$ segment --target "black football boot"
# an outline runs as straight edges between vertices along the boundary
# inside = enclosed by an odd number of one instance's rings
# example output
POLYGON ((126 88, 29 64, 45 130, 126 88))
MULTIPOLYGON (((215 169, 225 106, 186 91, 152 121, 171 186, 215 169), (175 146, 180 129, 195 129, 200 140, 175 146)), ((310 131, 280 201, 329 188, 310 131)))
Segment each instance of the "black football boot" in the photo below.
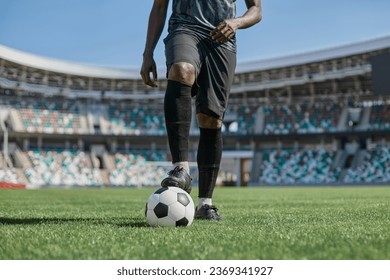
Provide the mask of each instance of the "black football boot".
POLYGON ((173 186, 173 187, 177 187, 182 189, 188 193, 189 194, 190 193, 192 188, 191 185, 192 178, 190 176, 183 167, 176 166, 174 169, 169 172, 168 173, 168 177, 164 178, 161 183, 161 186, 165 188, 173 186))
POLYGON ((215 206, 211 205, 203 205, 203 206, 199 208, 197 206, 195 213, 195 217, 193 218, 198 219, 208 220, 221 221, 222 219, 222 217, 218 214, 218 210, 215 206))

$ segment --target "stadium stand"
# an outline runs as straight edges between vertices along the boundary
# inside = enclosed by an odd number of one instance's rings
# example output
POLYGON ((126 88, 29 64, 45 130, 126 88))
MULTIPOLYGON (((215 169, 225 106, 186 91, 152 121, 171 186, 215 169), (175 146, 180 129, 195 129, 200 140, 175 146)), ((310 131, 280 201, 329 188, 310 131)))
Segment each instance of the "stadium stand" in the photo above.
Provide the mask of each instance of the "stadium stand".
POLYGON ((17 131, 25 131, 31 133, 56 133, 65 134, 84 133, 87 131, 86 126, 82 127, 82 117, 77 108, 77 104, 74 102, 70 102, 67 100, 59 101, 61 100, 43 100, 39 102, 33 98, 10 98, 0 101, 0 106, 11 109, 15 109, 13 113, 14 126, 12 127, 17 131))
POLYGON ((323 103, 316 102, 312 104, 306 104, 282 105, 266 106, 264 107, 265 117, 265 125, 264 134, 285 134, 308 133, 316 133, 333 132, 337 130, 338 120, 341 114, 343 107, 341 104, 333 102, 323 103))
POLYGON ((103 181, 99 169, 93 168, 89 158, 85 152, 74 150, 50 150, 46 151, 38 150, 31 150, 26 153, 31 162, 32 168, 26 168, 25 173, 31 184, 42 186, 99 186, 103 185, 103 181))
MULTIPOLYGON (((256 133, 256 122, 258 118, 258 112, 259 106, 251 104, 234 104, 228 108, 226 114, 228 121, 230 117, 230 119, 234 121, 228 124, 228 127, 225 132, 228 133, 233 134, 250 135, 256 133), (233 124, 233 122, 235 124, 235 128, 233 124)), ((226 120, 225 123, 226 125, 226 120)))
POLYGON ((19 177, 18 170, 13 167, 8 168, 8 164, 2 152, 0 152, 0 189, 5 188, 25 188, 25 183, 23 179, 19 177))
POLYGON ((385 183, 390 181, 390 147, 384 146, 378 146, 364 151, 364 158, 357 166, 349 168, 344 179, 344 182, 349 183, 372 183, 381 182, 385 183))
POLYGON ((10 169, 4 170, 6 169, 0 169, 0 182, 7 182, 16 184, 18 183, 22 183, 19 179, 15 169, 10 169))
POLYGON ((336 151, 322 149, 312 150, 304 149, 306 150, 293 151, 284 149, 282 150, 278 150, 264 151, 263 158, 263 162, 260 167, 261 171, 261 175, 258 181, 262 184, 305 184, 318 184, 333 183, 337 182, 340 174, 340 169, 332 167, 335 161, 336 151))
MULTIPOLYGON (((223 128, 224 138, 224 156, 219 184, 254 185, 309 184, 372 184, 389 182, 390 108, 390 95, 378 95, 373 90, 371 58, 390 53, 390 36, 352 44, 295 55, 238 64, 223 128)), ((170 167, 162 105, 166 80, 159 80, 159 88, 149 88, 143 85, 137 70, 90 66, 36 56, 0 45, 0 132, 2 153, 0 159, 0 181, 25 184, 29 186, 157 186, 170 167)), ((195 163, 198 132, 195 114, 191 129, 190 160, 195 163)), ((196 184, 197 171, 192 163, 192 175, 196 184)), ((161 70, 160 78, 166 74, 161 70)))
POLYGON ((81 132, 80 119, 77 115, 70 113, 64 113, 59 111, 53 110, 27 109, 20 109, 20 115, 24 129, 29 132, 62 133, 72 134, 81 132))
MULTIPOLYGON (((110 174, 110 181, 112 185, 117 186, 131 186, 135 187, 150 186, 158 186, 162 178, 164 178, 168 170, 164 167, 152 164, 150 159, 148 160, 141 154, 135 153, 127 154, 119 153, 114 154, 115 164, 115 168, 110 174)), ((159 157, 156 161, 161 161, 166 159, 159 157)))
POLYGON ((371 111, 369 124, 369 128, 372 129, 378 129, 385 130, 390 129, 390 106, 387 102, 386 104, 375 105, 371 107, 371 111))
POLYGON ((113 103, 108 106, 109 118, 107 126, 107 133, 117 135, 138 135, 142 134, 151 135, 165 135, 165 125, 163 116, 162 107, 160 104, 145 104, 135 103, 137 104, 126 102, 128 103, 113 103))

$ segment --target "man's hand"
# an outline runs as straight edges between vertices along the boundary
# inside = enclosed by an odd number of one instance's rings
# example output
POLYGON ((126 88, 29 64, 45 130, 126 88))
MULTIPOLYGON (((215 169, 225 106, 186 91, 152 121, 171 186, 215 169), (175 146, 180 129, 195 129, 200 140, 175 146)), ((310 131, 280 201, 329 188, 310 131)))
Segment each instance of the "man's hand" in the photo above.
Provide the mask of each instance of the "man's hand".
POLYGON ((238 27, 237 22, 236 24, 235 19, 227 19, 223 21, 212 31, 211 31, 210 35, 212 39, 219 43, 224 43, 226 42, 234 36, 238 27))
POLYGON ((157 87, 158 86, 156 82, 157 82, 157 71, 156 64, 152 56, 144 56, 143 63, 141 69, 140 74, 142 78, 144 83, 149 86, 153 87, 157 87), (152 75, 153 79, 151 79, 150 73, 152 73, 152 75))
POLYGON ((261 20, 262 16, 261 0, 245 0, 246 5, 247 9, 243 16, 232 19, 227 19, 223 21, 212 31, 211 31, 210 35, 212 39, 219 43, 224 43, 233 37, 238 29, 244 29, 253 26, 261 20))

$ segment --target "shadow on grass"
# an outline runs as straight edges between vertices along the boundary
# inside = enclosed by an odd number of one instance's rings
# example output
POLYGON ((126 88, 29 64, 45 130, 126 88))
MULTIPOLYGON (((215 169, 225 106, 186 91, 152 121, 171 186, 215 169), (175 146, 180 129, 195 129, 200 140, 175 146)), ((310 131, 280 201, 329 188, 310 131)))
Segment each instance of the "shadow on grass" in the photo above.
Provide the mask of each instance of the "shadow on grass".
POLYGON ((129 222, 123 223, 119 223, 115 224, 116 226, 126 228, 126 227, 135 228, 149 227, 146 223, 138 219, 133 219, 129 222))
POLYGON ((78 223, 107 225, 107 224, 119 227, 132 227, 130 228, 138 227, 136 228, 148 227, 146 223, 140 219, 133 218, 129 220, 130 219, 125 219, 115 218, 108 219, 106 218, 69 218, 51 217, 29 218, 16 218, 0 217, 0 225, 36 225, 51 224, 74 223, 78 223))

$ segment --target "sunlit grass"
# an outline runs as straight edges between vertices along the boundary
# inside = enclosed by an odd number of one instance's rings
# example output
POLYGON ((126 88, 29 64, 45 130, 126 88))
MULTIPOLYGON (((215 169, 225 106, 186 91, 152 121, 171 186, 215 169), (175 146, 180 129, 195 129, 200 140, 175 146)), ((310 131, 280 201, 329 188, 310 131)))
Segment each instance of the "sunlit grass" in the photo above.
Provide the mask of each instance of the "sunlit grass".
MULTIPOLYGON (((51 189, 30 191, 26 190, 0 190, 0 259, 390 259, 390 187, 350 187, 340 188, 330 187, 292 188, 217 188, 214 200, 224 218, 223 222, 196 221, 189 228, 152 228, 147 226, 144 215, 144 206, 153 189, 73 189, 69 190, 51 189)), ((196 203, 196 187, 193 192, 193 198, 196 203)))

